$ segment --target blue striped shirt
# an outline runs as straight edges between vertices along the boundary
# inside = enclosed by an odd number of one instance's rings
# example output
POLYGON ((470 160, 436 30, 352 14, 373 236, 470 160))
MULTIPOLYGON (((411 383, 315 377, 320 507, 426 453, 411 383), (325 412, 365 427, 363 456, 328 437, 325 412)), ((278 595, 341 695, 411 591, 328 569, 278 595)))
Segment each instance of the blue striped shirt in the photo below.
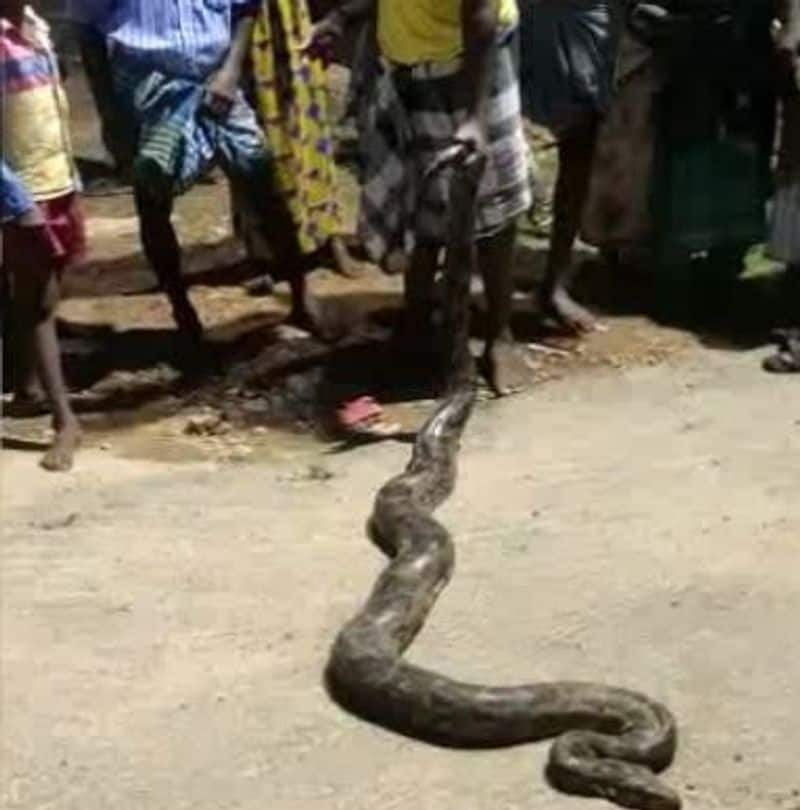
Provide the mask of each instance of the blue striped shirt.
POLYGON ((176 78, 203 80, 222 64, 230 48, 234 25, 243 16, 256 13, 260 6, 259 0, 71 0, 71 16, 79 21, 96 27, 107 35, 115 56, 176 78))

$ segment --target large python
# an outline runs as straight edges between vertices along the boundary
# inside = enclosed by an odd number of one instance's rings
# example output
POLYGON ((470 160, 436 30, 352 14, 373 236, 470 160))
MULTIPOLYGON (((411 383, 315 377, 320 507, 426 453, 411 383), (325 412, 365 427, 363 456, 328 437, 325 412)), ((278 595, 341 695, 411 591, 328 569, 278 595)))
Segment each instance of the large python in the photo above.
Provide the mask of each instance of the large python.
POLYGON ((448 531, 431 515, 454 491, 459 443, 477 396, 469 339, 469 283, 474 261, 474 208, 482 161, 461 159, 453 169, 451 229, 445 275, 446 368, 448 377, 442 402, 418 435, 408 468, 379 490, 368 526, 370 537, 390 559, 362 610, 342 629, 333 646, 326 673, 329 692, 340 705, 364 719, 413 738, 448 747, 467 748, 506 747, 554 737, 547 774, 554 787, 572 794, 604 798, 622 806, 650 810, 678 810, 681 798, 655 775, 670 765, 676 746, 676 724, 668 709, 639 693, 590 683, 556 682, 499 688, 463 683, 406 662, 402 656, 422 627, 437 598, 454 570, 454 546, 448 531))

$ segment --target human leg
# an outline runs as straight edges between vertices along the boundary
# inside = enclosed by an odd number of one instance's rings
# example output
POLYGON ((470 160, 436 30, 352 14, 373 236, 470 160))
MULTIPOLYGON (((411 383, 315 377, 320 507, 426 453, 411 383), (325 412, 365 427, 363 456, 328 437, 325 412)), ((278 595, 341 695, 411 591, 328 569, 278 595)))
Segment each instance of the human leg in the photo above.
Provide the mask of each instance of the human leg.
POLYGON ((516 246, 517 228, 516 223, 511 223, 495 235, 479 240, 477 244, 478 266, 482 277, 487 307, 484 351, 479 363, 479 370, 495 395, 502 396, 509 394, 523 385, 525 374, 522 358, 514 348, 511 327, 513 288, 513 270, 516 246))
POLYGON ((436 273, 439 268, 439 260, 440 248, 432 244, 417 244, 412 254, 404 279, 404 310, 400 338, 405 345, 414 349, 430 349, 433 338, 434 294, 436 273))
POLYGON ((20 319, 19 312, 12 319, 13 351, 13 381, 14 397, 11 407, 11 413, 23 413, 36 410, 40 407, 45 396, 38 379, 36 368, 36 356, 33 333, 28 324, 23 324, 20 319))
POLYGON ((112 159, 117 175, 121 178, 128 178, 135 154, 136 139, 134 129, 121 113, 119 101, 115 89, 108 52, 108 43, 103 33, 92 26, 83 24, 76 24, 76 36, 87 80, 100 121, 103 145, 112 159))
POLYGON ((177 237, 171 221, 173 202, 172 182, 154 160, 140 157, 134 163, 133 173, 136 205, 140 223, 140 233, 144 252, 157 278, 162 289, 169 299, 175 321, 182 336, 193 343, 201 342, 203 331, 202 326, 195 310, 189 299, 187 289, 181 274, 181 252, 177 237))
POLYGON ((569 291, 569 286, 573 273, 573 251, 587 197, 597 131, 597 121, 593 118, 564 133, 559 142, 559 165, 554 198, 553 220, 547 268, 541 291, 545 310, 562 324, 575 332, 588 332, 596 327, 595 317, 574 301, 569 291))
POLYGON ((25 333, 32 347, 36 370, 52 410, 55 435, 52 445, 41 461, 41 466, 50 471, 66 471, 72 468, 75 453, 80 443, 81 433, 78 421, 70 405, 62 368, 55 321, 55 310, 59 296, 59 287, 57 273, 52 259, 44 249, 27 259, 25 268, 15 268, 14 304, 18 315, 21 332, 25 333))
POLYGON ((239 99, 225 121, 219 122, 216 131, 216 147, 218 160, 235 188, 235 194, 250 213, 265 242, 269 245, 275 268, 275 278, 288 281, 291 297, 291 308, 289 319, 291 324, 327 337, 319 313, 319 309, 309 292, 305 274, 306 266, 301 248, 297 225, 276 177, 274 163, 254 111, 243 99, 239 99))

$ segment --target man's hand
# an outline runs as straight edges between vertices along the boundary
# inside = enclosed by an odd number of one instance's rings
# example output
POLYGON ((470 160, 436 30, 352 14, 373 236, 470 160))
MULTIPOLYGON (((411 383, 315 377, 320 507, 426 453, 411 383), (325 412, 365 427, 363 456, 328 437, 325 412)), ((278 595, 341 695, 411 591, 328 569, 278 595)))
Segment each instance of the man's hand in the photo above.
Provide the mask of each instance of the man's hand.
POLYGON ((440 152, 425 173, 426 177, 430 177, 441 172, 447 167, 462 166, 469 164, 475 160, 484 160, 488 147, 488 138, 485 125, 476 117, 470 117, 459 126, 454 135, 452 145, 440 152))
POLYGON ((303 45, 303 49, 310 57, 320 59, 326 63, 332 63, 335 49, 344 34, 345 22, 343 16, 337 9, 327 15, 313 26, 308 41, 303 45))
POLYGON ((477 156, 481 156, 485 154, 488 146, 488 136, 485 124, 476 116, 471 116, 464 121, 458 128, 454 138, 457 144, 467 149, 467 151, 477 156))
POLYGON ((214 117, 223 120, 228 118, 236 100, 239 89, 239 77, 233 70, 223 67, 212 75, 206 82, 204 104, 214 117))

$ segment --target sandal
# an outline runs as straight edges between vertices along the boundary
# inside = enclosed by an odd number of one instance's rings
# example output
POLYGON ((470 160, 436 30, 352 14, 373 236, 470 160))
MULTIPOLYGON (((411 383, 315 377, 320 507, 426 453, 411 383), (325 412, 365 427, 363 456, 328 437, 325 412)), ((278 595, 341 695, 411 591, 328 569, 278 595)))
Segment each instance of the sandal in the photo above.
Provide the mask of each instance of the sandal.
POLYGON ((373 440, 382 440, 396 437, 402 433, 402 428, 400 424, 387 421, 384 417, 383 409, 375 399, 369 396, 365 396, 360 398, 346 402, 337 410, 337 420, 340 431, 348 437, 373 440))
POLYGON ((791 330, 777 330, 773 335, 773 341, 779 349, 776 353, 765 359, 763 366, 764 370, 771 373, 783 374, 800 373, 800 330, 793 329, 791 330))

